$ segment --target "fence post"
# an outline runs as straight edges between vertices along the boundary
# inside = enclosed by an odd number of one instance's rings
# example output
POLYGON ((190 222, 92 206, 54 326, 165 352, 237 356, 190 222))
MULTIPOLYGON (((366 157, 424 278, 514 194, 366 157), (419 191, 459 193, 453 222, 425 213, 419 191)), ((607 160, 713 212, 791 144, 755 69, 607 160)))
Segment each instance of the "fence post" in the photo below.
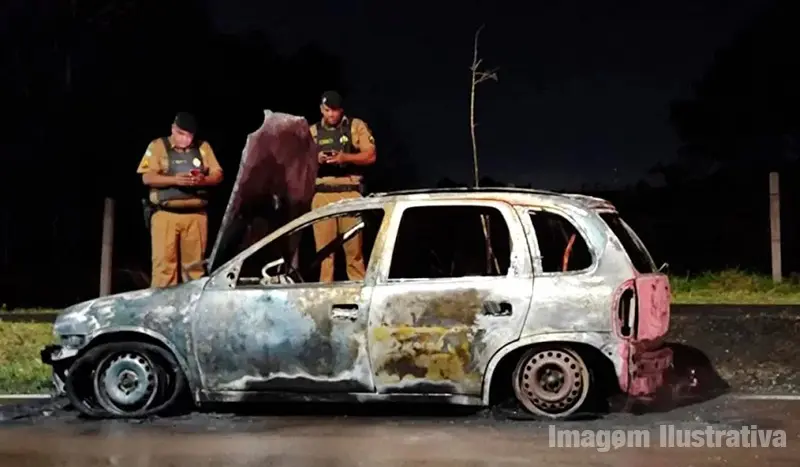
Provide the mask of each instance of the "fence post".
POLYGON ((780 219, 779 177, 777 172, 771 172, 769 176, 770 208, 771 253, 772 276, 774 282, 779 283, 782 281, 781 244, 780 219))
POLYGON ((114 200, 111 198, 105 198, 103 216, 101 256, 100 277, 100 296, 108 296, 111 292, 112 263, 113 253, 114 221, 114 200))

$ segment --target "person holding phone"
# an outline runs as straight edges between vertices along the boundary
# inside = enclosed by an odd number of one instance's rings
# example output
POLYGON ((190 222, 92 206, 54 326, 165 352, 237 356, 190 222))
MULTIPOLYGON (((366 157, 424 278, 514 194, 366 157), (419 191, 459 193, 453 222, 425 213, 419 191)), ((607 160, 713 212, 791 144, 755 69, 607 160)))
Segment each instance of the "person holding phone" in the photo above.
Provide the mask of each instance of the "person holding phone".
MULTIPOLYGON (((315 194, 312 200, 312 210, 333 202, 347 198, 361 197, 363 192, 363 176, 364 168, 375 163, 376 157, 376 149, 374 137, 365 122, 357 118, 350 118, 344 114, 343 99, 337 91, 327 91, 322 96, 320 107, 322 119, 310 127, 311 134, 319 148, 318 159, 320 163, 315 186, 315 194)), ((315 223, 313 227, 317 251, 331 242, 337 235, 345 232, 356 224, 356 219, 348 218, 338 218, 315 223)), ((363 280, 366 271, 363 257, 361 232, 344 244, 347 274, 350 280, 363 280)), ((334 257, 332 253, 321 263, 320 282, 332 282, 334 278, 334 257)))
POLYGON ((223 179, 223 172, 209 143, 195 139, 197 124, 195 117, 187 112, 179 112, 172 125, 171 135, 151 141, 137 169, 137 173, 142 175, 142 181, 149 189, 148 203, 150 224, 152 255, 152 268, 151 287, 165 287, 178 284, 183 275, 178 265, 178 252, 180 252, 180 261, 192 280, 202 277, 205 272, 201 263, 204 258, 207 240, 207 221, 208 187, 218 185, 223 179))

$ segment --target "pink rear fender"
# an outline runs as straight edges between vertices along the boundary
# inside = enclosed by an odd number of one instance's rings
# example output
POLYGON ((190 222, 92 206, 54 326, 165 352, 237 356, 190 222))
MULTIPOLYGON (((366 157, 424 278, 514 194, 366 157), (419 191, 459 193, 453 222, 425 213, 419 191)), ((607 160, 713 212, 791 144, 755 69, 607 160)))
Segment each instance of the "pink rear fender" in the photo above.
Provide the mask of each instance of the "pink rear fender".
POLYGON ((622 390, 632 396, 647 398, 653 396, 665 383, 665 376, 672 363, 672 350, 664 345, 663 340, 669 330, 671 291, 668 276, 656 273, 640 275, 621 285, 616 295, 614 314, 614 332, 621 341, 619 347, 622 370, 619 375, 619 382, 622 390))
POLYGON ((668 275, 660 274, 648 274, 639 276, 635 279, 639 320, 636 337, 636 341, 652 341, 665 337, 669 329, 671 293, 668 275))

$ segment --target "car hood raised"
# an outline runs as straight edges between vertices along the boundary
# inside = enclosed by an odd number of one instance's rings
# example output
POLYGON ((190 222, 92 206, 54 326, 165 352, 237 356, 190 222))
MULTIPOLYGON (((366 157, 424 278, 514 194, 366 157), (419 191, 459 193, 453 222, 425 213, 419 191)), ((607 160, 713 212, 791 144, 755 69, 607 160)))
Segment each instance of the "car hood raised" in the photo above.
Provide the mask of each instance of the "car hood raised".
POLYGON ((208 258, 208 270, 213 271, 267 234, 289 221, 309 211, 318 167, 317 146, 310 134, 308 122, 302 117, 265 110, 263 123, 257 130, 248 135, 242 155, 238 174, 211 253, 208 258))

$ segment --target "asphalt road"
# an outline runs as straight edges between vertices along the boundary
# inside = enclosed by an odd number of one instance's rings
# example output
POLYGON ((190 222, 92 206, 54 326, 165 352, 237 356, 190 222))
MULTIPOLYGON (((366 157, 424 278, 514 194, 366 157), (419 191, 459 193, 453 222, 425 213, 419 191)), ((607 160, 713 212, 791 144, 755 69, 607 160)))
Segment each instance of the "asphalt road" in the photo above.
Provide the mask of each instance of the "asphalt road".
POLYGON ((800 401, 772 400, 742 400, 727 394, 715 399, 658 413, 615 413, 598 419, 553 423, 542 421, 510 420, 507 415, 489 411, 475 412, 423 407, 323 407, 310 410, 306 407, 283 407, 278 416, 266 412, 250 415, 223 413, 190 414, 178 417, 137 421, 86 421, 48 401, 18 402, 0 407, 0 466, 24 467, 82 466, 259 466, 334 467, 355 465, 396 467, 495 466, 593 466, 670 467, 723 465, 749 467, 753 465, 796 466, 800 463, 800 401), (763 431, 753 439, 762 446, 746 447, 724 447, 727 438, 705 438, 704 430, 741 430, 743 426, 763 431), (703 436, 696 447, 677 447, 659 430, 695 430, 703 436), (559 435, 551 436, 551 426, 557 430, 592 430, 582 434, 585 447, 574 447, 558 445, 559 435), (785 432, 785 447, 781 447, 777 429, 785 432), (606 443, 616 438, 617 449, 606 443), (713 443, 722 441, 723 447, 714 447, 713 443))

